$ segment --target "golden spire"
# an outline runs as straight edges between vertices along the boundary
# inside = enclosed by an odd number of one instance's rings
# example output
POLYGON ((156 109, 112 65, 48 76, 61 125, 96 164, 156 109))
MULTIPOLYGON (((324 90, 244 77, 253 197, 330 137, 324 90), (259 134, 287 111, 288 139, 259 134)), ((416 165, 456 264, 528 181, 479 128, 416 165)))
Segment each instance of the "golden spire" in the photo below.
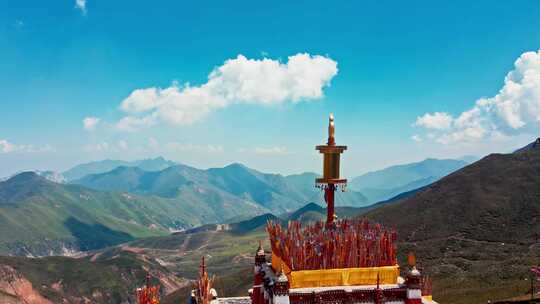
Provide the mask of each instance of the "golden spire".
POLYGON ((327 145, 320 145, 315 147, 323 156, 323 176, 316 179, 316 186, 325 190, 325 200, 327 203, 327 227, 331 227, 333 224, 335 219, 334 202, 334 192, 338 186, 343 189, 347 182, 347 180, 340 177, 340 156, 347 147, 345 146, 337 146, 335 142, 335 131, 334 118, 333 114, 329 114, 328 137, 327 145))
POLYGON ((347 149, 347 146, 340 146, 336 145, 335 138, 335 132, 334 115, 330 113, 329 117, 328 132, 328 138, 327 145, 320 145, 315 147, 320 153, 324 155, 323 168, 323 178, 316 178, 316 183, 322 186, 332 184, 336 185, 337 184, 342 185, 346 184, 347 180, 340 177, 340 155, 343 151, 347 149))
POLYGON ((330 113, 329 119, 328 134, 329 135, 327 145, 335 145, 335 133, 334 118, 333 113, 330 113))

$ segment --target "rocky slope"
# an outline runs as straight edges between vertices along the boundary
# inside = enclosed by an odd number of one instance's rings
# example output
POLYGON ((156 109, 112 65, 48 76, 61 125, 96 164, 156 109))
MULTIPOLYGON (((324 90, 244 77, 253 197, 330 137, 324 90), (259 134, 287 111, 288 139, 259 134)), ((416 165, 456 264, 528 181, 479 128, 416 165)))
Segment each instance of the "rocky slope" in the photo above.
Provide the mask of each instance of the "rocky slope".
POLYGON ((162 266, 155 260, 142 254, 138 255, 132 252, 126 251, 123 255, 99 259, 82 258, 78 259, 63 257, 30 258, 18 257, 0 257, 0 303, 13 303, 42 304, 65 303, 83 304, 90 303, 116 304, 121 303, 135 303, 135 289, 143 285, 148 270, 151 276, 152 283, 161 285, 161 289, 164 296, 189 284, 189 282, 178 277, 162 266))

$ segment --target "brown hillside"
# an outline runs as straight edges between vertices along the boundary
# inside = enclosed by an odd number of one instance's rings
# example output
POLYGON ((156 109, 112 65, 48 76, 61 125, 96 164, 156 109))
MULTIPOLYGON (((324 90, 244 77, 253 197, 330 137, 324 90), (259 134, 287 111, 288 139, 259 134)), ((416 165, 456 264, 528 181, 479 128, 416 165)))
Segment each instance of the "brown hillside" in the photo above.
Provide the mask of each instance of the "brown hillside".
POLYGON ((540 263, 540 246, 538 242, 540 234, 540 144, 532 144, 513 154, 493 154, 446 177, 413 196, 394 204, 381 207, 370 212, 365 216, 397 229, 401 243, 402 254, 410 249, 416 251, 426 270, 435 276, 435 293, 443 303, 477 303, 527 292, 528 267, 540 263))

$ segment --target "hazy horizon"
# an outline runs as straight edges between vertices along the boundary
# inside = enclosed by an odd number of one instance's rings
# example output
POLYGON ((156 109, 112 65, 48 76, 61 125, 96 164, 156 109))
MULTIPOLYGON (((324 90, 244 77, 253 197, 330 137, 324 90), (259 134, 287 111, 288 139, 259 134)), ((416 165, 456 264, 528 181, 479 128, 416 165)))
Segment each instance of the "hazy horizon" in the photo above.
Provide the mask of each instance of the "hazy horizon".
MULTIPOLYGON (((230 165, 237 164, 243 165, 247 167, 264 173, 279 174, 284 176, 293 175, 297 175, 307 173, 311 173, 322 174, 322 156, 320 167, 313 170, 308 170, 293 172, 266 171, 249 165, 241 161, 235 161, 219 166, 198 166, 181 161, 167 158, 160 155, 137 159, 113 159, 109 158, 92 160, 80 163, 77 163, 64 169, 56 170, 49 168, 29 168, 12 172, 5 175, 0 175, 0 178, 7 178, 25 172, 44 172, 49 171, 59 173, 64 173, 80 165, 85 165, 100 162, 109 161, 130 162, 134 162, 148 160, 155 160, 161 158, 165 161, 172 161, 179 165, 184 165, 203 170, 215 168, 222 168, 230 165)), ((353 178, 361 175, 386 169, 391 167, 422 162, 429 159, 442 160, 459 160, 470 163, 471 159, 475 161, 484 157, 485 156, 468 155, 464 155, 456 158, 436 158, 430 157, 403 163, 395 163, 371 170, 354 173, 348 176, 343 176, 346 178, 353 178)))

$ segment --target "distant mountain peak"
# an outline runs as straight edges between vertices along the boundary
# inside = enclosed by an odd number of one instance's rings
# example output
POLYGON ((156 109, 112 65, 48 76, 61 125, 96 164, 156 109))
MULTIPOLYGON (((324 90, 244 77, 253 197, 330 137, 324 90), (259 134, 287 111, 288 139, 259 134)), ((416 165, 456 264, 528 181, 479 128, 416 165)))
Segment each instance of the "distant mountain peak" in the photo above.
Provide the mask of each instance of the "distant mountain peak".
POLYGON ((294 220, 298 219, 304 214, 308 212, 315 212, 323 214, 325 213, 325 209, 316 203, 310 202, 309 203, 293 212, 288 218, 294 220))
POLYGON ((27 197, 32 196, 38 193, 43 193, 52 191, 57 184, 52 182, 32 171, 26 171, 28 172, 23 172, 16 175, 3 182, 0 182, 0 206, 3 203, 15 203, 27 197))
POLYGON ((108 172, 120 166, 129 167, 137 167, 145 171, 160 171, 172 166, 179 164, 177 163, 166 159, 159 155, 158 157, 132 161, 114 160, 109 159, 81 164, 74 167, 64 172, 63 175, 68 181, 72 181, 83 178, 85 175, 98 174, 108 172))
POLYGON ((377 171, 373 171, 351 179, 349 184, 349 188, 361 192, 373 202, 383 201, 391 198, 400 193, 410 191, 427 185, 469 164, 468 162, 462 160, 427 158, 422 161, 391 166, 377 171))
POLYGON ((245 169, 249 168, 247 166, 243 164, 238 162, 233 162, 235 163, 232 163, 224 167, 225 168, 231 168, 229 169, 238 168, 245 169))
POLYGON ((26 171, 15 175, 11 177, 4 182, 9 183, 18 183, 25 182, 23 183, 36 182, 47 182, 46 178, 43 177, 32 171, 26 171))
POLYGON ((458 160, 464 161, 470 164, 471 164, 481 159, 481 157, 474 155, 465 155, 463 156, 458 158, 458 160))
POLYGON ((533 150, 540 149, 540 137, 533 141, 535 142, 530 143, 524 147, 521 148, 515 151, 514 153, 518 153, 533 150))
POLYGON ((119 166, 114 169, 110 171, 110 173, 114 173, 127 172, 131 171, 136 172, 143 172, 145 171, 139 168, 140 167, 126 166, 119 166))

